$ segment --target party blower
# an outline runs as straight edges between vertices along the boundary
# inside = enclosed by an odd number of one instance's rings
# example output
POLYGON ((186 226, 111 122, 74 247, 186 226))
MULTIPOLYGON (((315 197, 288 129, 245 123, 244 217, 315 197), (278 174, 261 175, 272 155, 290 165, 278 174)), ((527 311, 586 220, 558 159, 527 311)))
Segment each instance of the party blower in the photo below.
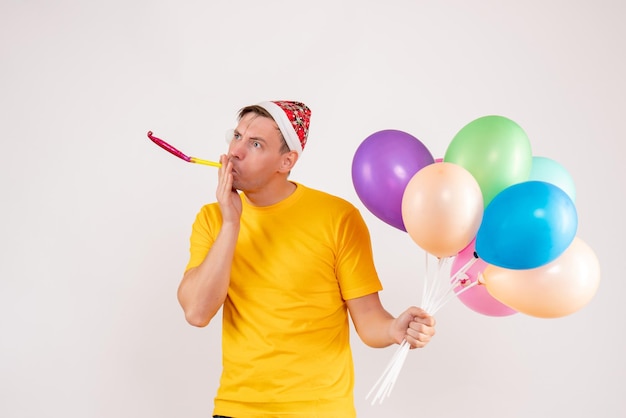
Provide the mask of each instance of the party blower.
POLYGON ((160 147, 183 160, 188 162, 210 166, 217 167, 221 167, 221 163, 206 160, 188 156, 166 142, 161 139, 154 136, 151 130, 147 133, 147 137, 160 147))

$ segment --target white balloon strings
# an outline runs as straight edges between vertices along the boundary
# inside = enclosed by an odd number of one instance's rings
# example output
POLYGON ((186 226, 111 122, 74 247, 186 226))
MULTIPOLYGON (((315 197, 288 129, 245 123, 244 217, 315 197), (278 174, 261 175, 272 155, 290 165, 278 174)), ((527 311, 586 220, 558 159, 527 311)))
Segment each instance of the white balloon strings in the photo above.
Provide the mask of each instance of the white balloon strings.
MULTIPOLYGON (((475 256, 450 277, 449 270, 449 263, 452 257, 438 258, 437 268, 434 275, 430 268, 429 255, 426 251, 425 256, 425 267, 426 271, 424 285, 422 289, 422 308, 432 316, 453 298, 468 290, 479 283, 478 280, 466 285, 465 284, 467 277, 466 273, 476 261, 475 256), (463 284, 463 288, 455 292, 454 289, 463 284)), ((375 391, 375 395, 371 402, 372 406, 377 402, 382 403, 385 398, 389 397, 406 359, 411 346, 407 341, 403 340, 380 377, 366 396, 367 400, 375 391)))

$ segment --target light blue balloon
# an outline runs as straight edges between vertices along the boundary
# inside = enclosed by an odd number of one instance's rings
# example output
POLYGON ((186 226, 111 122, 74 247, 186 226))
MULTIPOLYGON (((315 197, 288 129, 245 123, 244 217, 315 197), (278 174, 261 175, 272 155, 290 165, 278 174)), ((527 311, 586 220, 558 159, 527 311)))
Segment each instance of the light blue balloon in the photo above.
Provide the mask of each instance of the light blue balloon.
POLYGON ((531 170, 528 180, 544 181, 552 184, 560 188, 567 193, 574 203, 576 199, 576 189, 574 181, 570 174, 561 164, 554 160, 546 157, 533 156, 531 170))
POLYGON ((539 181, 526 181, 508 187, 497 194, 485 209, 482 222, 476 236, 475 248, 478 256, 488 264, 510 269, 529 269, 539 267, 552 261, 562 254, 572 242, 576 235, 578 219, 575 206, 571 198, 560 188, 550 183, 539 181))

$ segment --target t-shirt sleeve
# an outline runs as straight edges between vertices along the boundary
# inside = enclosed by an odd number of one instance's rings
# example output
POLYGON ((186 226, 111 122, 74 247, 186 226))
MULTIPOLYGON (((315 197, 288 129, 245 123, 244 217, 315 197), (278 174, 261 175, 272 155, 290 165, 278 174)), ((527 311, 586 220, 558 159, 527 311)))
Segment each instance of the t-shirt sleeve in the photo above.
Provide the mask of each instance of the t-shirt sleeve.
POLYGON ((197 266, 204 260, 215 240, 221 223, 221 214, 215 205, 206 205, 198 213, 192 227, 190 238, 190 256, 185 271, 197 266))
POLYGON ((382 290, 382 284, 375 268, 369 231, 359 211, 354 207, 352 211, 347 211, 339 223, 337 263, 337 275, 343 299, 348 300, 368 295, 382 290))

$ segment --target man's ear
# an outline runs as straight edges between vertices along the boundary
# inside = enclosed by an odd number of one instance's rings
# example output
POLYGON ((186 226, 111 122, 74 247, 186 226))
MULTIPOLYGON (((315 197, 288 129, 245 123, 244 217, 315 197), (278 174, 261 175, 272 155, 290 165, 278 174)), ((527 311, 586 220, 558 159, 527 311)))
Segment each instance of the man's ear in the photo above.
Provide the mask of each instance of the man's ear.
POLYGON ((280 170, 282 172, 288 172, 292 170, 292 169, 295 165, 299 157, 298 153, 295 151, 290 151, 288 152, 283 154, 282 157, 281 161, 280 170))

